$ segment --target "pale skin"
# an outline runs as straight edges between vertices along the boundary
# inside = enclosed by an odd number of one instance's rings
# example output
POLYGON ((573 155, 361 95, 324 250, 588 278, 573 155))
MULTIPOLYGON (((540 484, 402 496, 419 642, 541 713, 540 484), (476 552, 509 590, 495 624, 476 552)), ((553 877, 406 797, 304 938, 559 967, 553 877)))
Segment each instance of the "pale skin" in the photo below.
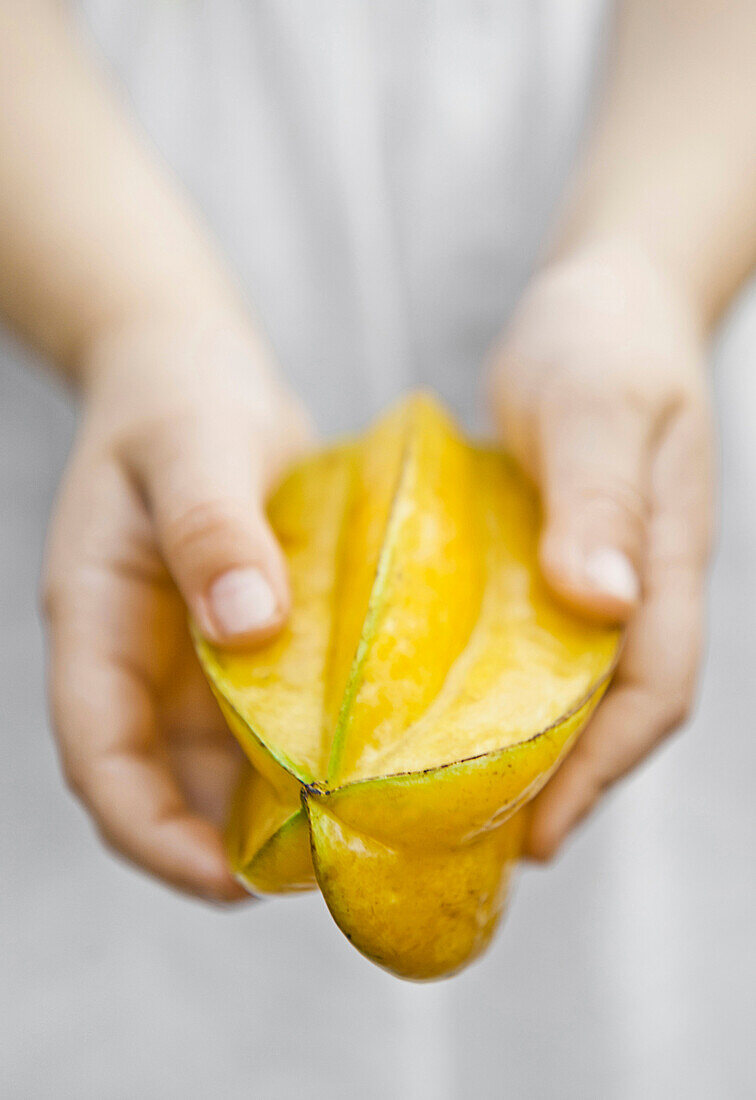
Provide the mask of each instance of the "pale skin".
MULTIPOLYGON (((255 645, 284 623, 289 600, 284 560, 265 518, 265 496, 308 439, 307 417, 283 380, 219 255, 191 207, 133 130, 55 3, 45 0, 2 0, 0 10, 0 302, 4 316, 81 390, 84 414, 51 525, 44 582, 51 710, 64 773, 109 844, 123 856, 175 887, 211 900, 232 901, 244 896, 226 868, 219 828, 239 758, 191 653, 185 623, 186 604, 209 636, 226 645, 255 645)), ((689 713, 702 643, 706 565, 711 541, 712 439, 705 360, 707 337, 756 257, 756 114, 752 44, 756 39, 756 3, 675 0, 626 0, 619 13, 602 107, 580 159, 555 242, 490 360, 490 401, 497 428, 542 490, 546 519, 541 547, 543 572, 559 596, 587 614, 627 623, 627 641, 614 685, 572 753, 534 804, 527 849, 534 858, 549 858, 609 785, 641 761, 689 713)))

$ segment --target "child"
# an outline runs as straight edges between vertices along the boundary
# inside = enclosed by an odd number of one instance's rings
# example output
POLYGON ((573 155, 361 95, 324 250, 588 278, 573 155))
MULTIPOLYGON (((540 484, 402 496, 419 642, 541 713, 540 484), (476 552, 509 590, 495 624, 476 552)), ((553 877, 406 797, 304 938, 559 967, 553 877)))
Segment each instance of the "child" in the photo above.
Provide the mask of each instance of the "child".
MULTIPOLYGON (((265 495, 310 437, 310 424, 199 217, 122 114, 53 0, 11 0, 0 7, 0 309, 78 387, 84 404, 80 433, 55 507, 44 585, 53 722, 67 779, 114 850, 174 886, 212 900, 236 900, 242 893, 226 870, 219 827, 238 758, 193 660, 185 630, 185 603, 209 636, 227 645, 253 644, 274 634, 286 620, 287 576, 279 548, 265 520, 265 495)), ((756 257, 755 9, 750 3, 624 0, 614 25, 600 106, 547 252, 489 360, 491 412, 503 440, 540 484, 546 512, 541 565, 555 591, 584 613, 628 623, 627 643, 613 687, 586 733, 536 803, 527 850, 548 859, 606 789, 684 720, 695 689, 711 533, 711 411, 705 370, 706 338, 756 257)), ((315 166, 343 159, 343 195, 318 185, 317 171, 303 203, 286 206, 287 188, 299 186, 295 157, 290 178, 276 176, 259 217, 264 322, 290 291, 309 234, 319 232, 330 248, 348 226, 354 267, 330 257, 319 268, 325 283, 356 300, 353 314, 323 316, 301 308, 300 351, 326 329, 336 331, 376 319, 380 356, 368 346, 363 363, 374 398, 413 381, 411 343, 398 316, 414 306, 395 275, 433 298, 445 272, 408 251, 402 263, 394 255, 390 175, 376 157, 383 120, 396 110, 419 141, 423 111, 390 99, 396 88, 381 70, 367 83, 358 56, 373 56, 363 17, 328 7, 313 32, 324 74, 348 74, 332 97, 317 85, 329 110, 299 146, 315 166), (359 187, 382 189, 381 219, 364 216, 359 187), (299 242, 281 210, 312 217, 299 242)), ((405 243, 417 241, 435 195, 443 226, 455 197, 439 188, 432 157, 402 193, 415 195, 397 213, 408 217, 405 243)), ((355 387, 312 344, 297 388, 320 405, 355 387)), ((449 93, 465 147, 500 149, 493 133, 465 146, 482 118, 474 101, 478 72, 449 93)), ((286 86, 281 89, 275 34, 256 57, 287 117, 286 86)), ((500 289, 493 261, 499 222, 468 246, 500 289)), ((503 164, 501 189, 520 179, 547 192, 539 173, 522 160, 503 164)), ((428 44, 410 18, 403 41, 419 63, 428 44)), ((487 170, 488 160, 461 157, 475 205, 476 174, 487 170)), ((477 380, 459 370, 445 388, 464 395, 477 380)), ((419 339, 432 350, 445 302, 419 339)), ((280 152, 291 130, 268 130, 271 148, 280 152)), ((470 212, 471 225, 486 226, 484 206, 470 212)), ((265 179, 266 165, 239 163, 265 179)), ((495 40, 486 56, 498 75, 495 40)))

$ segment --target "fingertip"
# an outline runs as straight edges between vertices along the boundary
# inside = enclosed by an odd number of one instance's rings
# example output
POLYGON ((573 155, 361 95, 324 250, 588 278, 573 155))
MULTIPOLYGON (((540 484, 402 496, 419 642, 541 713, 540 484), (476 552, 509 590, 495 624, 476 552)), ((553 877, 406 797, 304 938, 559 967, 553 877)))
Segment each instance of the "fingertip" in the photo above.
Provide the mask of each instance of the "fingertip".
POLYGON ((567 840, 591 812, 604 788, 604 784, 598 782, 585 772, 584 766, 576 757, 568 757, 534 802, 524 846, 524 854, 535 862, 546 863, 555 860, 561 853, 567 840))
POLYGON ((534 814, 527 834, 523 852, 523 856, 532 862, 542 865, 552 862, 560 852, 562 844, 564 838, 556 834, 553 829, 549 828, 548 822, 544 823, 540 819, 540 815, 534 814))
POLYGON ((254 565, 228 570, 213 581, 203 602, 200 624, 209 637, 220 644, 236 646, 262 643, 272 637, 282 628, 289 611, 288 589, 280 583, 276 583, 261 567, 254 565))
POLYGON ((117 825, 109 830, 108 842, 113 849, 128 860, 175 889, 205 901, 217 904, 242 900, 247 895, 233 876, 228 865, 221 831, 209 821, 186 810, 178 810, 143 824, 135 832, 133 820, 127 830, 117 825))
POLYGON ((235 905, 241 902, 253 902, 259 899, 250 893, 227 871, 224 876, 219 875, 205 895, 205 900, 224 906, 229 905, 235 905))
POLYGON ((634 564, 624 552, 612 546, 585 549, 574 539, 548 532, 541 543, 540 564, 546 581, 557 596, 572 609, 591 618, 611 622, 622 623, 628 620, 637 608, 641 593, 639 577, 634 564))
POLYGON ((184 844, 179 846, 183 851, 184 865, 179 885, 187 887, 204 900, 214 903, 234 903, 251 897, 235 878, 228 865, 221 835, 217 828, 201 818, 189 817, 184 820, 184 844))

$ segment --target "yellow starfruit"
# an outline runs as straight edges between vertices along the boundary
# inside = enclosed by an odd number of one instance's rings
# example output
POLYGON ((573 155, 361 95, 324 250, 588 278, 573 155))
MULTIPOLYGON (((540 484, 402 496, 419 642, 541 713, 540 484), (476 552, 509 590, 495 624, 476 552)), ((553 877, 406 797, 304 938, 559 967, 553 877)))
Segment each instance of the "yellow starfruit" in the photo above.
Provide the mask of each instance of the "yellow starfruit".
POLYGON ((395 408, 363 437, 331 448, 294 468, 272 499, 268 514, 288 560, 293 599, 292 614, 281 635, 261 648, 243 652, 219 649, 194 632, 198 655, 223 712, 250 761, 236 796, 228 829, 228 853, 234 873, 254 893, 283 893, 319 886, 333 917, 352 943, 372 960, 403 977, 423 980, 453 973, 484 950, 499 919, 523 834, 522 806, 542 788, 597 704, 611 677, 620 642, 618 630, 579 619, 554 599, 537 570, 539 503, 532 487, 507 455, 467 443, 434 399, 416 394, 395 408))

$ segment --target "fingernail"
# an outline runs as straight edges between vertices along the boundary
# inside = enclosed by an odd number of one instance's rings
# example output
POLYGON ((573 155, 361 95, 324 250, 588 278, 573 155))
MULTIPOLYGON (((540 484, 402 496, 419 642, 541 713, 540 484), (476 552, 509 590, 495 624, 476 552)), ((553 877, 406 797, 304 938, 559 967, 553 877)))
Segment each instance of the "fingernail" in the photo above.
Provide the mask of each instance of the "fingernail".
POLYGON ((247 634, 269 625, 276 616, 277 602, 272 587, 259 569, 252 567, 229 571, 214 582, 210 590, 209 599, 211 611, 217 627, 223 635, 230 637, 247 634))
POLYGON ((637 601, 640 593, 640 586, 637 574, 629 558, 616 548, 606 547, 593 552, 587 559, 584 572, 593 587, 605 594, 626 603, 633 604, 637 601))

